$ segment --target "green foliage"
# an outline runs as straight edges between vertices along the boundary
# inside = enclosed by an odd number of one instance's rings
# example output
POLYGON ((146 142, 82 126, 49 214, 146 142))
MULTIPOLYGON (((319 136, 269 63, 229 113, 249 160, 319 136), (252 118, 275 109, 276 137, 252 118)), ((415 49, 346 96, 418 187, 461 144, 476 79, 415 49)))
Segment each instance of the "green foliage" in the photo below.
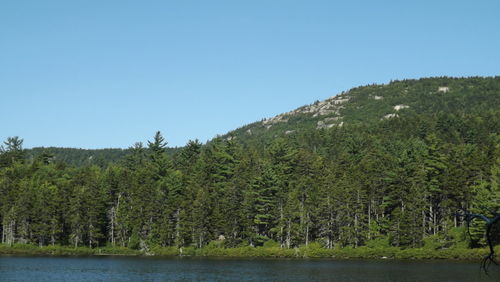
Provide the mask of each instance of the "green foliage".
POLYGON ((281 245, 277 242, 271 239, 272 240, 268 240, 264 242, 262 247, 265 248, 279 248, 280 246, 281 245))
MULTIPOLYGON (((462 210, 489 215, 500 208, 500 141, 499 104, 500 78, 441 78, 395 81, 387 85, 372 85, 355 88, 335 98, 347 101, 334 111, 316 115, 302 108, 268 128, 262 123, 251 124, 204 144, 192 140, 184 148, 170 149, 161 133, 157 132, 145 148, 140 142, 125 150, 116 149, 88 150, 49 148, 22 149, 23 140, 17 137, 8 138, 0 150, 0 227, 2 250, 34 252, 108 252, 125 252, 166 255, 222 255, 226 256, 373 258, 377 257, 406 258, 450 257, 459 258, 478 257, 485 245, 484 226, 478 220, 471 223, 471 239, 466 233, 464 220, 456 214, 462 210), (343 125, 317 129, 327 118, 331 121, 344 121, 343 125), (437 90, 444 86, 449 87, 447 92, 437 90), (395 109, 399 104, 410 108, 395 109), (383 118, 397 112, 397 117, 383 118)), ((500 224, 492 230, 497 235, 500 224)))
POLYGON ((139 250, 140 248, 140 238, 138 234, 134 232, 130 238, 128 243, 127 247, 134 250, 139 250))
POLYGON ((390 241, 388 236, 383 236, 385 237, 381 237, 367 241, 366 243, 366 247, 376 249, 382 249, 389 248, 390 246, 390 241))
MULTIPOLYGON (((202 248, 186 247, 179 248, 175 247, 154 247, 147 254, 143 252, 121 247, 104 247, 96 248, 80 247, 76 248, 72 247, 58 245, 41 247, 27 244, 15 244, 11 246, 0 244, 0 254, 31 255, 124 255, 133 256, 138 255, 171 256, 200 256, 223 257, 248 257, 271 258, 324 258, 347 259, 444 259, 471 260, 481 260, 488 252, 487 248, 476 249, 458 248, 435 250, 420 248, 401 249, 393 247, 383 248, 370 248, 365 246, 357 248, 353 248, 349 247, 341 249, 325 249, 319 244, 311 243, 306 247, 305 245, 298 248, 290 249, 275 247, 246 247, 228 248, 206 247, 202 248)), ((500 254, 500 245, 495 248, 497 254, 500 254)))
POLYGON ((448 241, 448 246, 454 248, 459 248, 464 249, 468 247, 469 245, 469 241, 466 234, 466 229, 463 225, 462 227, 451 228, 448 232, 446 236, 446 240, 448 241))
POLYGON ((209 243, 206 247, 206 248, 211 249, 220 248, 224 248, 224 241, 222 240, 216 240, 209 242, 209 243))
POLYGON ((443 235, 437 234, 436 235, 432 235, 425 238, 424 239, 424 244, 423 248, 425 249, 432 250, 436 250, 441 249, 445 246, 446 242, 443 235))

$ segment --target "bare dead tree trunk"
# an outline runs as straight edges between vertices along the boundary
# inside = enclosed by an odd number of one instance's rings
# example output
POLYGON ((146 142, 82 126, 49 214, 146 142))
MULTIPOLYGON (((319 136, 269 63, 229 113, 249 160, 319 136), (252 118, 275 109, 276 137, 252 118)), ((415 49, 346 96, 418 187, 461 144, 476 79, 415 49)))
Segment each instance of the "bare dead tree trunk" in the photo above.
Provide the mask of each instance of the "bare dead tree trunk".
POLYGON ((306 224, 305 245, 308 246, 309 240, 309 214, 306 215, 307 220, 306 224))
POLYGON ((175 228, 175 238, 174 242, 178 242, 180 235, 180 216, 179 218, 180 212, 180 208, 178 208, 175 213, 175 219, 176 223, 175 228))
POLYGON ((51 236, 51 245, 54 246, 55 244, 55 231, 56 230, 52 229, 51 236))
POLYGON ((291 221, 292 220, 288 219, 287 224, 287 231, 286 244, 287 248, 290 248, 291 242, 291 221))
POLYGON ((14 243, 15 237, 14 231, 15 229, 15 220, 11 220, 9 225, 7 237, 7 243, 10 247, 14 243))
POLYGON ((196 242, 197 241, 196 238, 196 234, 195 230, 196 231, 194 226, 192 226, 191 229, 191 234, 192 234, 191 236, 192 242, 196 242))
POLYGON ((433 224, 434 214, 432 204, 429 207, 429 218, 430 220, 428 229, 428 233, 431 234, 433 232, 432 227, 433 229, 433 224))
POLYGON ((426 231, 426 218, 425 211, 422 210, 422 237, 425 237, 426 231))
POLYGON ((284 244, 283 235, 284 231, 284 227, 282 223, 283 223, 284 218, 283 205, 281 199, 280 202, 279 206, 280 214, 280 223, 281 221, 280 228, 280 247, 283 248, 284 244))
POLYGON ((111 243, 114 248, 115 245, 115 213, 115 207, 112 207, 110 212, 111 226, 111 243))
MULTIPOLYGON (((372 201, 370 200, 368 204, 368 228, 372 227, 371 226, 371 207, 372 201)), ((371 232, 368 232, 368 240, 371 240, 371 232)))
POLYGON ((327 241, 327 245, 330 250, 333 246, 333 230, 335 223, 335 218, 334 214, 331 210, 330 196, 328 196, 327 199, 327 205, 329 212, 328 230, 327 233, 328 234, 327 241))
POLYGON ((435 209, 433 212, 433 234, 436 235, 437 233, 437 212, 435 209))
POLYGON ((92 240, 93 236, 91 235, 93 235, 92 228, 93 230, 93 226, 92 223, 89 227, 89 248, 92 248, 92 240))

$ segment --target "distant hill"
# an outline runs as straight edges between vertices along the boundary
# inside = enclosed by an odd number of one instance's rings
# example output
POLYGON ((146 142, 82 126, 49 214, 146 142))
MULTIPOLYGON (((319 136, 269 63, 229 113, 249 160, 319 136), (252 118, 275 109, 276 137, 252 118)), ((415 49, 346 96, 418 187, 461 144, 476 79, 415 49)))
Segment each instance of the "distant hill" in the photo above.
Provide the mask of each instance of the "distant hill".
MULTIPOLYGON (((434 124, 438 120, 452 120, 448 126, 457 127, 453 130, 464 130, 468 126, 456 124, 460 120, 470 121, 480 117, 487 119, 493 124, 488 125, 493 129, 499 128, 498 119, 493 117, 498 116, 500 108, 500 76, 494 77, 481 77, 459 78, 440 77, 393 81, 388 84, 377 84, 357 87, 328 98, 279 115, 246 125, 220 136, 223 139, 233 139, 238 142, 247 145, 256 145, 261 147, 278 137, 290 137, 294 135, 309 135, 314 131, 320 132, 347 126, 359 126, 368 127, 377 126, 387 121, 400 120, 404 123, 409 123, 408 119, 419 120, 420 124, 424 119, 434 124)), ((87 149, 46 147, 38 147, 27 150, 27 157, 31 159, 38 157, 44 152, 53 155, 55 160, 62 161, 75 166, 94 164, 104 166, 108 163, 115 163, 122 159, 130 153, 129 149, 87 149)), ((172 156, 182 148, 168 148, 167 153, 172 156)))
POLYGON ((246 125, 223 136, 224 138, 237 139, 244 143, 250 143, 259 142, 263 139, 271 139, 281 136, 291 135, 310 130, 322 130, 350 125, 374 125, 389 120, 407 117, 434 118, 439 115, 454 115, 463 117, 471 114, 486 115, 498 113, 500 109, 500 76, 484 78, 480 77, 462 78, 452 78, 444 77, 409 80, 393 81, 385 85, 370 85, 357 87, 322 101, 318 101, 283 114, 246 125))
MULTIPOLYGON (((106 166, 110 163, 117 163, 131 153, 129 149, 114 148, 98 149, 65 148, 57 147, 34 147, 26 150, 26 155, 28 159, 35 159, 45 154, 51 155, 53 161, 66 163, 72 166, 97 165, 102 167, 106 166)), ((167 148, 167 154, 172 155, 179 149, 175 148, 167 148)))

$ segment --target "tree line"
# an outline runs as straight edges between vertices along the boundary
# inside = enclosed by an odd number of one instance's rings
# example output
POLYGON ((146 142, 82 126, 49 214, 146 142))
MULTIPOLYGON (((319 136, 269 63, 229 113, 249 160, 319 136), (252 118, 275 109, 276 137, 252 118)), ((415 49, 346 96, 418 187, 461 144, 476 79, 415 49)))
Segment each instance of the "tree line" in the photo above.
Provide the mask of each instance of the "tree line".
MULTIPOLYGON (((460 116, 442 114, 431 117, 415 115, 382 121, 371 125, 355 124, 323 130, 312 129, 248 144, 242 143, 233 138, 217 138, 205 144, 192 140, 172 156, 167 153, 167 143, 159 131, 146 145, 137 142, 129 150, 129 154, 120 161, 106 166, 86 165, 77 167, 53 159, 49 153, 40 154, 35 158, 26 158, 26 152, 22 147, 23 140, 17 137, 7 138, 0 152, 0 213, 2 244, 26 243, 39 245, 104 246, 123 246, 135 249, 147 249, 153 246, 188 246, 203 247, 214 241, 223 242, 224 247, 259 246, 273 239, 283 248, 291 248, 316 242, 327 248, 363 246, 375 240, 384 240, 389 245, 405 248, 420 247, 429 237, 446 243, 455 230, 466 224, 457 212, 465 210, 489 215, 500 207, 500 138, 498 134, 498 111, 460 116)), ((470 246, 484 246, 484 230, 479 222, 471 226, 470 246)))

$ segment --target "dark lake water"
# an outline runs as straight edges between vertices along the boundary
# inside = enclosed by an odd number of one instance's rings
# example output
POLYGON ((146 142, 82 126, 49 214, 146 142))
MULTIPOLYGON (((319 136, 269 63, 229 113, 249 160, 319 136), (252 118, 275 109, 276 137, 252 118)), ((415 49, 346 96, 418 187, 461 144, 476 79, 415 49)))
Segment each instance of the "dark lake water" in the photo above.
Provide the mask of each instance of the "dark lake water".
POLYGON ((386 260, 382 261, 358 260, 297 260, 275 259, 234 259, 202 258, 166 258, 122 257, 40 257, 0 256, 0 281, 500 281, 500 267, 491 266, 489 277, 480 272, 478 262, 416 261, 398 261, 386 260))

